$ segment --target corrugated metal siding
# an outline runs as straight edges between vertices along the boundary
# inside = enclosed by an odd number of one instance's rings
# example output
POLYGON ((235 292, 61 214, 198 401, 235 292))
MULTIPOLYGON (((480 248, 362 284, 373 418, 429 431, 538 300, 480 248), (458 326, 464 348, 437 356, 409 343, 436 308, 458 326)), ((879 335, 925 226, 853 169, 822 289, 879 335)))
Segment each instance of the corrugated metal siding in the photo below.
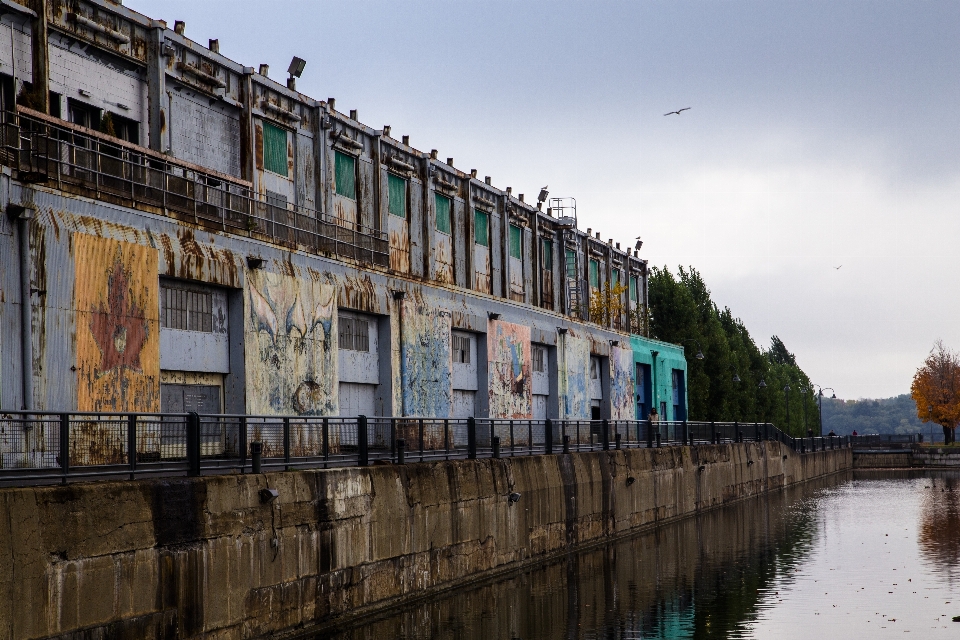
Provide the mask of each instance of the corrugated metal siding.
POLYGON ((240 110, 229 104, 218 102, 211 104, 208 98, 188 89, 172 83, 167 87, 170 104, 170 153, 174 157, 230 175, 239 177, 241 173, 240 160, 240 110))

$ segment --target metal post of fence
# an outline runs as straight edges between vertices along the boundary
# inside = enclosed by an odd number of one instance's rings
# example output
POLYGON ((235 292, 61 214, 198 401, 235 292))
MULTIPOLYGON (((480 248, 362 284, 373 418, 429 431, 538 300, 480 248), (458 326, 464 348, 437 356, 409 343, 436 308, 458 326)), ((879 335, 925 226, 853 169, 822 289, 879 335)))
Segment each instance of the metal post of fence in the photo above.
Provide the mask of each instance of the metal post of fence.
POLYGON ((658 426, 656 434, 656 444, 657 448, 661 448, 661 434, 658 426))
POLYGON ((291 454, 290 431, 290 421, 289 417, 284 417, 282 421, 283 427, 283 451, 285 466, 285 470, 290 470, 291 454))
POLYGON ((553 454, 553 431, 552 420, 548 418, 545 421, 544 427, 545 431, 544 437, 545 439, 545 454, 553 454))
POLYGON ((609 450, 610 441, 609 424, 609 420, 603 419, 601 422, 601 442, 603 451, 609 450))
POLYGON ((322 448, 323 458, 325 462, 329 459, 329 420, 326 416, 322 420, 322 448))
POLYGON ((241 472, 245 472, 245 467, 247 456, 247 420, 246 416, 242 416, 239 420, 239 425, 238 444, 240 460, 240 466, 241 472))
POLYGON ((493 453, 493 458, 497 459, 501 457, 500 446, 500 440, 499 436, 492 436, 491 440, 493 453))
POLYGON ((652 448, 653 444, 653 422, 648 420, 647 423, 647 448, 652 448))
POLYGON ((562 442, 562 450, 563 454, 570 454, 570 435, 563 435, 562 442))
POLYGON ((681 428, 682 432, 681 437, 681 444, 686 444, 687 440, 688 430, 688 426, 685 418, 682 422, 681 428))
POLYGON ((422 418, 418 420, 418 429, 419 451, 419 456, 421 463, 424 458, 424 422, 422 418))
POLYGON ((59 415, 59 438, 60 466, 63 477, 62 482, 66 484, 68 473, 69 475, 70 444, 69 414, 64 413, 59 415))
POLYGON ((615 449, 617 450, 621 449, 621 435, 618 431, 615 435, 615 449))
POLYGON ((250 444, 252 474, 261 474, 262 454, 262 442, 255 441, 250 444))
POLYGON ((718 444, 717 436, 716 425, 714 421, 711 421, 711 444, 718 444))
POLYGON ((357 434, 358 456, 358 466, 369 466, 369 455, 367 437, 367 417, 361 414, 357 419, 357 434))
POLYGON ((510 445, 511 456, 514 455, 514 445, 515 441, 514 430, 514 421, 510 419, 509 423, 509 427, 510 445))
POLYGON ((135 479, 137 452, 136 440, 137 418, 136 414, 130 414, 127 420, 127 435, 128 463, 131 480, 135 479))
POLYGON ((449 419, 444 419, 444 439, 445 455, 445 459, 449 460, 449 454, 450 450, 449 443, 449 419))
POLYGON ((402 438, 396 440, 396 454, 397 464, 401 465, 405 464, 405 458, 404 454, 405 450, 405 440, 402 438))
POLYGON ((476 419, 470 416, 467 420, 467 431, 468 453, 468 459, 476 459, 477 457, 476 419))
POLYGON ((200 431, 199 416, 196 411, 187 413, 186 430, 186 442, 188 466, 188 475, 195 477, 200 476, 200 431))
POLYGON ((533 423, 532 419, 527 421, 528 427, 528 454, 533 456, 533 423))

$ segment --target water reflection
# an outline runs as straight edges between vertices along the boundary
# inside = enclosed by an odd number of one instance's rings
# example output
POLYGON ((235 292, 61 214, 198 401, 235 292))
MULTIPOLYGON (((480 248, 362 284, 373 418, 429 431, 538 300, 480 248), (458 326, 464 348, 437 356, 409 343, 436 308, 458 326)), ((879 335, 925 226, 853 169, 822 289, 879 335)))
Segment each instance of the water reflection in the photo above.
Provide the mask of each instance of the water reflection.
POLYGON ((495 583, 475 587, 354 628, 314 636, 339 640, 449 638, 477 640, 490 638, 543 639, 723 638, 748 636, 762 609, 781 600, 780 592, 790 589, 799 568, 810 558, 818 537, 818 513, 821 497, 850 480, 838 475, 831 480, 744 502, 600 548, 571 555, 566 559, 519 573, 495 583))
POLYGON ((928 477, 925 483, 921 502, 918 538, 924 561, 928 564, 932 571, 942 576, 951 584, 955 584, 960 578, 960 513, 960 476, 949 474, 941 474, 928 477))

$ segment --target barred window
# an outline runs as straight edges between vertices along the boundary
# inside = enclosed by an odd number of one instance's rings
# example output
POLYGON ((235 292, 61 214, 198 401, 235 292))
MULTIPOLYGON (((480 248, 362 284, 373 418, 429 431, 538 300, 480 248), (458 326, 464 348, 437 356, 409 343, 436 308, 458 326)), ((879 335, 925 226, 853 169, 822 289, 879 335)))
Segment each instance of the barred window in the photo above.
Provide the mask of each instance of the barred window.
POLYGON ((471 362, 470 355, 470 336, 453 335, 452 337, 453 363, 468 364, 471 362))
POLYGON ((369 323, 366 319, 343 316, 339 316, 338 321, 338 345, 340 349, 359 351, 365 352, 369 351, 369 323))
POLYGON ((199 291, 183 287, 161 285, 160 290, 162 306, 161 313, 161 327, 165 328, 203 332, 213 332, 213 321, 212 294, 208 291, 199 291))
POLYGON ((534 346, 532 351, 533 367, 534 372, 539 372, 541 373, 545 371, 545 349, 542 347, 538 347, 534 346))

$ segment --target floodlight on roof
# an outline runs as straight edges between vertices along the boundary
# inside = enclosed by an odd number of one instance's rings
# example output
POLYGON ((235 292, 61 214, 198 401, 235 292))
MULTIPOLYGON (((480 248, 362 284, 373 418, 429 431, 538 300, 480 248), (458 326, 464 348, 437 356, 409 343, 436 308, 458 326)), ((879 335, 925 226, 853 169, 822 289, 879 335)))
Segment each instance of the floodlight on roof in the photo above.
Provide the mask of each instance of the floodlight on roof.
POLYGON ((306 65, 306 61, 300 57, 294 56, 290 64, 288 69, 288 73, 290 77, 294 77, 299 78, 302 74, 306 65))

